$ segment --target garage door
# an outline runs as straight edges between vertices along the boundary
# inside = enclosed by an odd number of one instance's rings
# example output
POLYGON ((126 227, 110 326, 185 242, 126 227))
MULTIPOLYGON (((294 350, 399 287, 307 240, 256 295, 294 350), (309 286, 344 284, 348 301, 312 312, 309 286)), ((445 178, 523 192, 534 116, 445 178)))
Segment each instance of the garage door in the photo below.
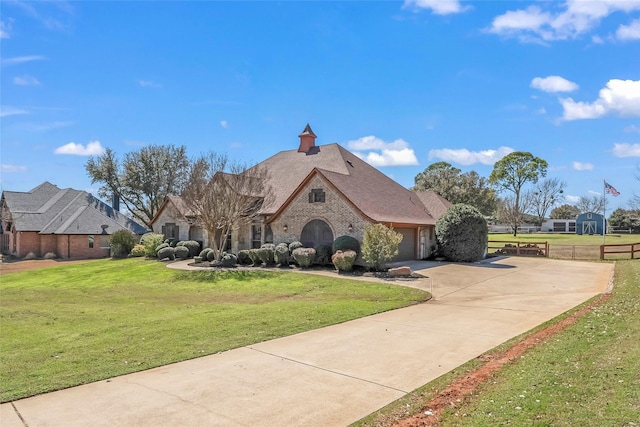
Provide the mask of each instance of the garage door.
POLYGON ((398 228, 393 230, 400 233, 404 236, 399 246, 399 251, 398 256, 393 261, 403 261, 412 260, 416 259, 415 253, 416 239, 416 229, 408 229, 398 228))

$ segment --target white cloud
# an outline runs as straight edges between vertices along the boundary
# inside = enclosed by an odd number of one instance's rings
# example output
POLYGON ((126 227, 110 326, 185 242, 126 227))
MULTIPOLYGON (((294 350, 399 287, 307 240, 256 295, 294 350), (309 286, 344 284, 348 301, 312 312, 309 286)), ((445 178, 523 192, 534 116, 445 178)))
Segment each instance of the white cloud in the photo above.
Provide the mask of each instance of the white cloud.
POLYGON ((409 148, 409 144, 401 138, 391 142, 387 142, 372 135, 347 142, 348 149, 354 150, 356 155, 374 166, 400 166, 417 165, 418 161, 413 149, 409 148), (362 151, 370 151, 367 153, 362 153, 362 151))
POLYGON ((628 25, 620 25, 616 32, 616 39, 627 41, 628 40, 635 40, 640 39, 640 19, 635 19, 628 25))
POLYGON ((465 12, 468 8, 461 5, 459 0, 405 0, 403 7, 407 8, 422 9, 430 9, 434 15, 444 15, 465 12))
POLYGON ((606 85, 606 87, 600 90, 598 99, 592 103, 584 102, 577 102, 570 98, 561 98, 559 100, 563 107, 563 119, 568 120, 589 119, 598 118, 613 113, 623 116, 640 116, 640 81, 611 79, 606 85))
POLYGON ((617 157, 640 157, 640 143, 631 144, 627 143, 614 143, 613 154, 617 157))
POLYGON ((580 196, 566 195, 565 196, 565 200, 570 203, 575 203, 579 202, 581 198, 580 196))
POLYGON ((11 25, 10 21, 9 23, 3 22, 5 21, 0 21, 0 39, 6 39, 10 38, 11 25))
POLYGON ((18 76, 13 78, 13 84, 21 86, 32 86, 41 85, 40 81, 36 78, 32 76, 24 75, 26 76, 18 76))
POLYGON ((577 171, 583 171, 592 170, 594 169, 594 165, 590 163, 585 163, 574 161, 573 164, 573 169, 577 171))
POLYGON ((224 120, 222 121, 220 121, 220 126, 225 129, 229 128, 228 127, 228 122, 224 120))
POLYGON ((576 38, 596 28, 604 18, 615 12, 629 13, 640 9, 640 0, 603 0, 597 1, 567 0, 558 8, 556 2, 549 2, 545 4, 547 10, 543 10, 539 5, 530 6, 525 9, 510 11, 495 17, 488 31, 502 36, 519 38, 522 42, 563 40, 576 38))
POLYGON ((55 149, 54 153, 57 154, 84 156, 100 155, 104 153, 105 149, 104 149, 99 141, 93 141, 88 143, 86 147, 81 144, 77 144, 73 142, 66 144, 55 149))
POLYGON ((18 115, 29 114, 29 112, 25 110, 12 107, 8 106, 1 106, 0 109, 0 117, 5 117, 14 115, 18 115))
POLYGON ((429 159, 439 159, 464 165, 470 165, 478 163, 486 165, 492 165, 505 156, 515 151, 513 148, 503 146, 495 150, 491 149, 473 152, 466 149, 438 149, 430 150, 428 155, 429 159))
POLYGON ((155 82, 148 80, 138 80, 138 82, 139 86, 144 87, 152 87, 156 88, 161 87, 161 85, 155 82))
POLYGON ((559 92, 569 92, 577 90, 579 86, 575 83, 563 78, 559 76, 549 76, 544 78, 536 77, 531 81, 530 86, 533 88, 552 93, 559 92))
POLYGON ((2 164, 1 166, 0 164, 0 171, 3 173, 18 173, 27 172, 28 170, 29 169, 25 166, 19 165, 2 164))
POLYGON ((26 56, 16 57, 4 59, 3 58, 1 62, 2 66, 9 66, 16 65, 28 62, 37 61, 47 59, 43 56, 36 55, 32 55, 30 56, 26 56))

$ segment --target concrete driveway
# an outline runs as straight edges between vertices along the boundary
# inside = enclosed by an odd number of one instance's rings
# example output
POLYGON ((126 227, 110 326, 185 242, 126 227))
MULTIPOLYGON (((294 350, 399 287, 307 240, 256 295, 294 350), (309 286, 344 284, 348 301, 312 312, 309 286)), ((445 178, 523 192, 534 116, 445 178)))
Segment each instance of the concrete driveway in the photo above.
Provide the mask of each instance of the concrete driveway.
POLYGON ((504 258, 476 264, 410 263, 413 269, 429 278, 404 284, 432 290, 436 299, 426 303, 213 355, 0 405, 0 422, 4 427, 75 426, 345 426, 371 413, 471 359, 605 291, 612 277, 613 264, 522 258, 504 258))

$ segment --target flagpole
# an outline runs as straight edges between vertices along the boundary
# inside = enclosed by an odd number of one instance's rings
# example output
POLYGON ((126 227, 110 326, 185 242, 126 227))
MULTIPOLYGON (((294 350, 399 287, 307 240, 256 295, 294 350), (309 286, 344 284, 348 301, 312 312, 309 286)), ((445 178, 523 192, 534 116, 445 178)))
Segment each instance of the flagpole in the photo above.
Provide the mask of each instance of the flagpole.
POLYGON ((606 181, 607 180, 603 179, 603 245, 606 244, 606 194, 606 181))

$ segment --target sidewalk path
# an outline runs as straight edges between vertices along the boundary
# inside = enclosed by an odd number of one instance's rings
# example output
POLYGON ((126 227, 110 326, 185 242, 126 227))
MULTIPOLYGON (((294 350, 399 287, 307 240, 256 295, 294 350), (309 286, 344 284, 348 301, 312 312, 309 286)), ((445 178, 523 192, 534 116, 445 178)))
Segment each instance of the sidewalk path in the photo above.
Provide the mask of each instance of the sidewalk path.
POLYGON ((612 276, 613 264, 522 258, 503 258, 477 264, 411 263, 412 268, 429 279, 402 283, 433 290, 435 299, 426 303, 188 361, 0 405, 0 423, 3 427, 82 426, 345 426, 371 413, 471 359, 605 291, 612 276))

